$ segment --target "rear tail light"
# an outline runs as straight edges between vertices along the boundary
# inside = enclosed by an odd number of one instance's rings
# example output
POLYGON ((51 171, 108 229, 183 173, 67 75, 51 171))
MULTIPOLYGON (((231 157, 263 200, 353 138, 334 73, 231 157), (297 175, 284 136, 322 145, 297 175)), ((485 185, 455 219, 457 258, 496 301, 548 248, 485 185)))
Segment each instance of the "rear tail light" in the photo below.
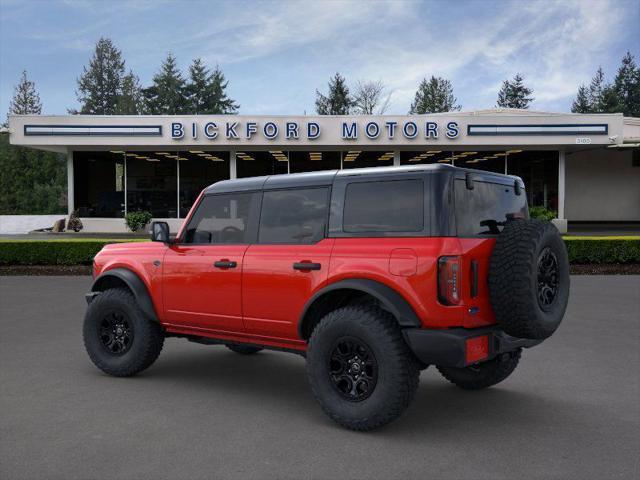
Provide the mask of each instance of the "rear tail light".
POLYGON ((438 263, 438 297, 440 302, 445 305, 456 305, 460 303, 460 257, 456 256, 444 256, 439 258, 438 263))

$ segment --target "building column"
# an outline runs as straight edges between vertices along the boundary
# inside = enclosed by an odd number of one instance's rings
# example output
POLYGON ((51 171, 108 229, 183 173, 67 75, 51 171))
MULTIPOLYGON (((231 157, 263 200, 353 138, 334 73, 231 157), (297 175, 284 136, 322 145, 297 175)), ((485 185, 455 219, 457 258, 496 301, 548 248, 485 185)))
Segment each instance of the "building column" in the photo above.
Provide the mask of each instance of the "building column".
POLYGON ((70 148, 67 151, 67 178, 68 214, 70 215, 75 209, 75 203, 74 180, 74 173, 73 152, 70 148))
POLYGON ((400 166, 401 164, 400 155, 400 151, 396 151, 398 150, 394 151, 393 164, 395 166, 400 166))
POLYGON ((567 233, 568 227, 568 223, 565 217, 565 168, 566 154, 565 149, 559 149, 558 176, 558 218, 553 222, 561 233, 567 233))
POLYGON ((231 149, 230 154, 230 164, 229 162, 230 170, 230 179, 236 179, 237 177, 237 168, 236 155, 236 151, 231 149))

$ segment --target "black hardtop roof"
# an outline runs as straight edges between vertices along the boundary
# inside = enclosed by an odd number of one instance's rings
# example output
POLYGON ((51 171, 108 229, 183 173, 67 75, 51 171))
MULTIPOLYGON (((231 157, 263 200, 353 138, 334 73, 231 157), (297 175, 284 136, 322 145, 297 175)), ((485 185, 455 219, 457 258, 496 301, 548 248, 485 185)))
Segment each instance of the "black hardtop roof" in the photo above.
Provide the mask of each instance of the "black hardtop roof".
POLYGON ((500 183, 511 184, 516 180, 524 186, 522 180, 518 177, 478 170, 468 169, 442 164, 430 164, 426 165, 415 165, 384 167, 376 167, 321 171, 287 174, 282 174, 218 181, 205 189, 205 194, 224 193, 298 187, 326 186, 331 185, 336 177, 373 176, 377 177, 402 173, 421 172, 441 172, 451 174, 458 178, 463 178, 468 171, 475 176, 489 178, 500 183))

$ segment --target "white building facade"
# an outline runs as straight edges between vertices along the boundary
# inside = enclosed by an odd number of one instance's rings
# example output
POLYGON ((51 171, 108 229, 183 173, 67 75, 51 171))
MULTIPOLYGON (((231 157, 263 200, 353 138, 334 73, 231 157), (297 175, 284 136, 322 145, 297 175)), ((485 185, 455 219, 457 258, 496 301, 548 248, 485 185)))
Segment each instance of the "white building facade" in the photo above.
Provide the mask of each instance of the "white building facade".
POLYGON ((8 120, 11 144, 64 153, 68 158, 68 211, 78 210, 87 231, 113 232, 125 230, 123 218, 128 211, 145 210, 177 227, 204 187, 223 179, 319 170, 438 163, 518 175, 525 181, 530 206, 544 206, 558 213, 560 228, 566 228, 566 222, 640 222, 640 119, 614 114, 585 115, 497 109, 493 110, 427 115, 395 116, 217 116, 13 116, 8 120))

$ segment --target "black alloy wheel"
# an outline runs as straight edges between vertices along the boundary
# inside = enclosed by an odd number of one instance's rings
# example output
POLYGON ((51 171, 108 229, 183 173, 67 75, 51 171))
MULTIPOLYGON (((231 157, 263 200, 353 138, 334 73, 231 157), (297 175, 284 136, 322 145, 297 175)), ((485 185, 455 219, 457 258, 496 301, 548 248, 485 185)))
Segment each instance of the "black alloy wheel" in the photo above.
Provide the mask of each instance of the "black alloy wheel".
POLYGON ((104 315, 100 323, 99 332, 100 341, 102 345, 110 354, 115 356, 124 355, 130 348, 132 344, 134 334, 133 327, 126 314, 119 311, 112 311, 104 315))
POLYGON ((378 376, 378 367, 375 357, 368 346, 359 339, 352 337, 342 337, 336 342, 329 357, 329 376, 334 387, 344 399, 355 402, 361 401, 369 397, 375 388, 378 376))
POLYGON ((557 296, 559 271, 558 260, 556 256, 550 248, 546 246, 541 253, 538 260, 537 278, 538 290, 538 302, 541 309, 546 310, 553 304, 557 296))

